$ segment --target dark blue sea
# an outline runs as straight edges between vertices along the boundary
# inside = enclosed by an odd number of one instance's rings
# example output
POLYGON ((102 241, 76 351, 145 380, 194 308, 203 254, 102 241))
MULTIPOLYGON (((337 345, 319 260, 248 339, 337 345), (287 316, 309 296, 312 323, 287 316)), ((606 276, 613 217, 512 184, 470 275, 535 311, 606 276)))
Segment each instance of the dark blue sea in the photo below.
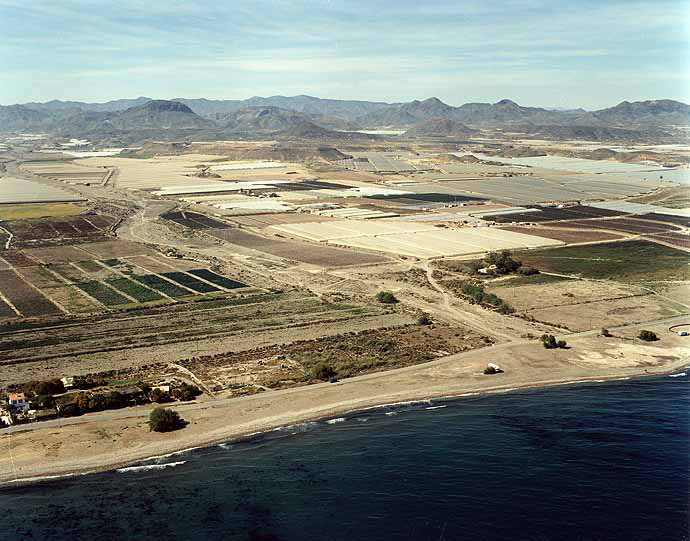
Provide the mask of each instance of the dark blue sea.
POLYGON ((0 538, 15 540, 208 540, 561 540, 688 540, 690 480, 690 377, 684 376, 573 385, 441 402, 435 401, 374 409, 331 420, 292 426, 239 443, 230 443, 151 460, 132 468, 0 490, 0 538))

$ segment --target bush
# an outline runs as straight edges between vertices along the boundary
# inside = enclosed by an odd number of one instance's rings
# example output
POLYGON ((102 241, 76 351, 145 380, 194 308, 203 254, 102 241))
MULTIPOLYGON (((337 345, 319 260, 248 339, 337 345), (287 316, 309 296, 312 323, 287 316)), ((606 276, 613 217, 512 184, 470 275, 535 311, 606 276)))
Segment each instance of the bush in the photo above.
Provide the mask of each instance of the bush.
POLYGON ((601 336, 607 337, 611 337, 612 336, 610 332, 607 328, 602 328, 601 331, 601 336))
POLYGON ((64 385, 60 379, 50 379, 52 380, 40 381, 34 381, 21 386, 24 392, 28 392, 38 396, 41 395, 48 395, 61 394, 65 392, 64 385))
POLYGON ((385 291, 381 291, 376 294, 376 300, 381 303, 388 304, 394 304, 398 302, 398 300, 392 292, 385 291))
POLYGON ((156 408, 151 411, 148 423, 151 431, 162 432, 167 432, 176 430, 185 426, 185 422, 181 418, 178 413, 170 409, 160 408, 156 408))
POLYGON ((655 341, 659 340, 659 339, 656 333, 652 331, 647 330, 643 330, 639 332, 638 338, 644 341, 655 341))
POLYGON ((331 366, 325 363, 320 363, 313 368, 313 374, 314 378, 326 381, 335 376, 336 372, 331 366))
POLYGON ((172 394, 175 399, 182 401, 188 401, 193 400, 202 393, 200 389, 197 386, 188 384, 183 382, 180 386, 173 389, 172 394))
POLYGON ((417 318, 417 323, 420 325, 429 325, 433 323, 431 319, 428 314, 422 314, 417 318))
POLYGON ((495 274, 509 274, 517 271, 522 266, 521 262, 512 259, 510 251, 506 250, 503 250, 499 252, 489 252, 486 256, 484 261, 487 266, 496 265, 495 274))
POLYGON ((150 394, 150 398, 152 402, 160 403, 169 402, 171 398, 169 393, 158 388, 154 388, 150 394))
POLYGON ((565 340, 558 340, 552 335, 548 334, 544 334, 541 338, 544 348, 549 349, 564 349, 568 346, 565 340))
POLYGON ((527 276, 538 274, 541 272, 539 270, 532 267, 521 267, 518 272, 520 275, 527 276))

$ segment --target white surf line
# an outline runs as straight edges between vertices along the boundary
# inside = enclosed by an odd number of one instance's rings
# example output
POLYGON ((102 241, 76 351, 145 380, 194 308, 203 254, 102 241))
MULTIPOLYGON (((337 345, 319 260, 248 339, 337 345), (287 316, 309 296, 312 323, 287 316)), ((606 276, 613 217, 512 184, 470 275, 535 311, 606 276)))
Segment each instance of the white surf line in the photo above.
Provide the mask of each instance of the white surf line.
POLYGON ((8 238, 5 244, 5 250, 9 250, 11 242, 14 237, 14 235, 8 230, 0 226, 0 230, 1 230, 8 234, 8 238))
MULTIPOLYGON (((94 262, 102 267, 106 270, 118 275, 129 280, 134 284, 142 287, 149 290, 154 293, 161 295, 166 298, 174 302, 175 302, 175 299, 167 295, 163 292, 155 289, 141 282, 134 280, 125 274, 118 270, 112 267, 110 267, 98 260, 94 260, 94 262)), ((128 262, 128 264, 133 265, 133 264, 128 262)), ((150 302, 149 300, 144 302, 150 302)))

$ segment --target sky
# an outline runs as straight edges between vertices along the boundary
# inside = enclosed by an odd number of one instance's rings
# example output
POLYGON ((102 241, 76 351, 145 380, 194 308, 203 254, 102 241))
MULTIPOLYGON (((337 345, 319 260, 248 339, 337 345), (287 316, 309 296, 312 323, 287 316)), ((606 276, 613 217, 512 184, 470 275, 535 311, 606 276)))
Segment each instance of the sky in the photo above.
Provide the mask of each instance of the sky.
POLYGON ((690 103, 690 0, 451 0, 324 0, 302 1, 270 0, 121 0, 117 2, 89 0, 0 0, 0 105, 57 99, 99 102, 141 96, 164 99, 177 98, 242 99, 254 96, 306 94, 326 98, 398 102, 435 96, 452 105, 512 99, 522 105, 595 109, 612 106, 622 101, 670 98, 690 103))

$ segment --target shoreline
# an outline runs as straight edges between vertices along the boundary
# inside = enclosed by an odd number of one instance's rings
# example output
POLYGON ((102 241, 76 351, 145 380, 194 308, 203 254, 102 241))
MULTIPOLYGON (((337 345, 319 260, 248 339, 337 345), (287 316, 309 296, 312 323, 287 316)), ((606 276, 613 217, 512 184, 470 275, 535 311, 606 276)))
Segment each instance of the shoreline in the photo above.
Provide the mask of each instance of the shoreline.
MULTIPOLYGON (((179 449, 172 449, 160 454, 150 454, 146 456, 132 456, 120 461, 105 461, 89 469, 82 468, 60 469, 59 465, 33 476, 18 476, 13 479, 11 474, 0 474, 0 490, 10 488, 22 487, 41 483, 107 472, 138 465, 142 462, 181 455, 198 449, 212 447, 220 444, 241 442, 292 425, 310 422, 318 422, 357 412, 435 401, 457 401, 467 398, 482 398, 490 396, 537 389, 555 388, 560 386, 593 383, 606 383, 651 377, 669 376, 689 368, 690 359, 682 359, 659 371, 630 372, 604 375, 600 374, 573 379, 557 379, 517 384, 492 386, 470 391, 447 393, 435 392, 410 396, 403 400, 392 402, 387 401, 389 397, 380 397, 385 400, 368 400, 359 405, 327 406, 319 413, 290 416, 284 413, 283 419, 275 423, 266 422, 256 430, 237 431, 228 426, 224 434, 216 437, 198 438, 193 446, 181 445, 179 449)), ((22 431, 12 435, 25 434, 30 431, 22 431)), ((208 401, 200 404, 210 405, 208 401)), ((387 374, 383 372, 374 375, 387 374)))

